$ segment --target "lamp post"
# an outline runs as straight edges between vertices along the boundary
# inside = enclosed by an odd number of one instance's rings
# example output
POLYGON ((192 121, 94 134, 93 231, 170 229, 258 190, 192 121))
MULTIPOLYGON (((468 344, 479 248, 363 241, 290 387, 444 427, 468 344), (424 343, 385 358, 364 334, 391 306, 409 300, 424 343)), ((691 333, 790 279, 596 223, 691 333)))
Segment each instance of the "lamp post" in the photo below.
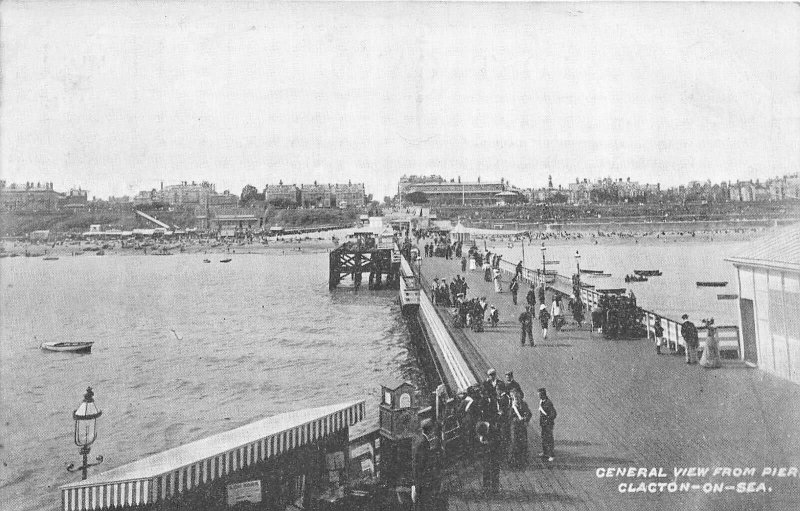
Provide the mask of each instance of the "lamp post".
POLYGON ((581 283, 580 282, 580 259, 581 257, 578 250, 576 250, 575 256, 577 271, 577 276, 576 280, 577 288, 576 290, 577 296, 580 296, 581 283))
POLYGON ((88 456, 90 452, 90 446, 95 440, 97 435, 96 424, 96 419, 103 414, 96 406, 93 398, 94 394, 91 387, 88 387, 82 403, 79 406, 73 413, 73 418, 75 422, 75 427, 74 440, 75 444, 81 448, 79 452, 82 456, 82 465, 79 467, 75 467, 73 462, 67 467, 67 471, 72 472, 81 471, 84 481, 87 477, 87 471, 89 467, 99 465, 103 460, 103 456, 98 456, 95 463, 88 463, 88 456))
POLYGON ((542 279, 544 279, 544 274, 546 270, 547 272, 547 262, 544 257, 544 253, 547 249, 544 245, 544 240, 542 243, 542 279))

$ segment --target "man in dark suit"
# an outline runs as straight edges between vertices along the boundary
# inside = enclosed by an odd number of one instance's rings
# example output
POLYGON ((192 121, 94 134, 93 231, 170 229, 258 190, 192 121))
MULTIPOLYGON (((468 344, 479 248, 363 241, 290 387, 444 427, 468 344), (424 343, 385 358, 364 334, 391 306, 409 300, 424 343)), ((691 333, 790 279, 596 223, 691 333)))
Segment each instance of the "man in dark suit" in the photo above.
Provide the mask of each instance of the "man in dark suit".
POLYGON ((699 343, 697 329, 693 322, 689 321, 689 316, 685 314, 681 316, 684 321, 681 327, 681 334, 684 339, 686 346, 685 345, 686 364, 697 364, 697 350, 699 343))
POLYGON ((483 384, 483 388, 487 403, 486 414, 485 419, 494 424, 497 422, 502 412, 500 408, 499 398, 505 391, 505 386, 503 382, 498 379, 495 368, 490 368, 487 372, 487 378, 483 384))
POLYGON ((553 404, 547 395, 545 387, 538 389, 540 400, 539 406, 542 448, 544 451, 538 454, 549 461, 554 461, 554 438, 553 433, 554 423, 557 413, 553 404))
POLYGON ((433 421, 427 419, 422 422, 422 435, 414 448, 413 465, 413 475, 412 498, 416 510, 436 511, 446 509, 446 503, 441 494, 441 443, 436 434, 433 421))

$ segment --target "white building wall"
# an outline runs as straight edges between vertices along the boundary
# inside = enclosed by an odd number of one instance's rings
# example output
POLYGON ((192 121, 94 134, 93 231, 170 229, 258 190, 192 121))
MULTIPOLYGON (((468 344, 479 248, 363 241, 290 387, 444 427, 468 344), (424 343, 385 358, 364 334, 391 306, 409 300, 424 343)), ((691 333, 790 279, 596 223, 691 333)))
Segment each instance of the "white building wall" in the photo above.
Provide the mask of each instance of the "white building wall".
MULTIPOLYGON (((738 267, 739 287, 740 298, 753 300, 756 338, 758 353, 758 365, 764 371, 800 384, 800 273, 771 269, 738 267)), ((740 316, 739 321, 740 332, 744 331, 740 316)))

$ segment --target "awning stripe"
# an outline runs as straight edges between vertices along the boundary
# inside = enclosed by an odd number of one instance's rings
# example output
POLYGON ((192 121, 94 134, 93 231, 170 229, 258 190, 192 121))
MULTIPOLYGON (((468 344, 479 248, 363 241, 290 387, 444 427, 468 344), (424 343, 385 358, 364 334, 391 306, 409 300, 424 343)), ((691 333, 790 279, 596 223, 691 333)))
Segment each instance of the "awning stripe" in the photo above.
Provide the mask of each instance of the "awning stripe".
POLYGON ((143 478, 114 481, 107 477, 104 481, 84 486, 73 483, 62 487, 62 502, 64 511, 85 511, 155 503, 189 490, 262 461, 282 454, 292 449, 315 442, 356 423, 364 417, 366 405, 363 401, 339 409, 322 412, 327 414, 292 426, 283 430, 240 445, 234 448, 168 471, 161 474, 143 478))

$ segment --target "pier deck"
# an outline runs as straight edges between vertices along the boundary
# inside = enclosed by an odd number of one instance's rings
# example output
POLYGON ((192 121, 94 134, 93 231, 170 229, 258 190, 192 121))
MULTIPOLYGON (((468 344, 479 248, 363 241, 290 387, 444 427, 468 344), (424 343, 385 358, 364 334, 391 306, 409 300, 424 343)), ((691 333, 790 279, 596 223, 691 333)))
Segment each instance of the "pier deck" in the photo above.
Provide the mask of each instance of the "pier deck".
MULTIPOLYGON (((464 353, 474 367, 494 366, 500 375, 511 369, 523 388, 535 418, 528 427, 530 463, 523 472, 502 468, 500 494, 488 498, 481 493, 481 470, 479 464, 462 461, 451 466, 446 482, 450 510, 605 509, 800 509, 800 478, 761 477, 763 467, 800 467, 800 387, 734 361, 724 360, 722 369, 710 370, 686 365, 682 357, 670 354, 656 355, 649 340, 613 341, 571 325, 571 317, 560 334, 551 330, 547 340, 542 340, 537 314, 533 329, 537 347, 520 347, 518 318, 528 286, 521 286, 517 307, 513 306, 506 276, 503 293, 497 295, 479 271, 466 272, 470 296, 484 296, 500 310, 500 324, 481 333, 460 329, 454 336, 456 343, 471 343, 464 353), (724 482, 727 487, 744 482, 766 483, 767 493, 739 493, 730 489, 717 494, 706 494, 700 488, 681 493, 620 493, 621 483, 672 483, 674 467, 708 467, 711 473, 704 477, 681 477, 676 481, 697 484, 724 482), (547 463, 536 456, 540 450, 536 388, 546 387, 559 413, 555 429, 556 461, 547 463), (669 477, 648 479, 623 477, 597 478, 597 468, 662 467, 669 477), (736 478, 710 477, 716 467, 755 467, 755 476, 736 478)), ((449 281, 460 271, 460 261, 427 257, 421 268, 426 279, 445 278, 449 281)))

